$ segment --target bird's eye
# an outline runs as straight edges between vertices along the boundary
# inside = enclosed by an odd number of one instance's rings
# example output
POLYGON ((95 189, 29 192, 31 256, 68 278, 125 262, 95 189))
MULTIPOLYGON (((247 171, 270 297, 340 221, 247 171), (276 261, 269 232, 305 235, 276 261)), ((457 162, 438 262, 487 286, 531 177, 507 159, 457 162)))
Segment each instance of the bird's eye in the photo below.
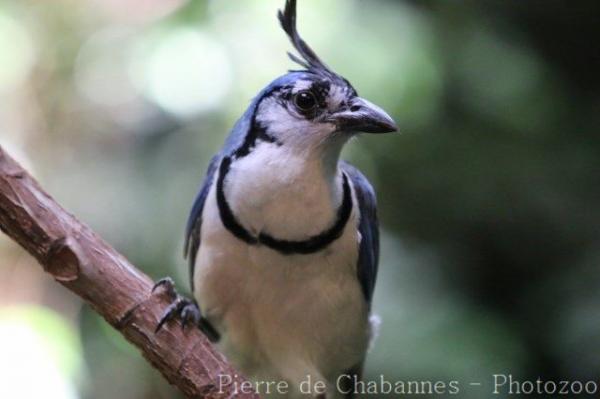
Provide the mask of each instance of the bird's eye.
POLYGON ((314 95, 309 91, 305 90, 299 92, 293 97, 293 101, 296 107, 301 111, 310 111, 314 109, 317 105, 317 101, 314 95))

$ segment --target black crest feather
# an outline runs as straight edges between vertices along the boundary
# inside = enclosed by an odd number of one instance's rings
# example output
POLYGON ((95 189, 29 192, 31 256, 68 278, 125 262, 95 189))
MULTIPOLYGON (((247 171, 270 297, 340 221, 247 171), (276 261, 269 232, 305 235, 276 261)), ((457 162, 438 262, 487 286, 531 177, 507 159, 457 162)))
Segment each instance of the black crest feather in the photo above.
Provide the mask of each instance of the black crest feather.
POLYGON ((278 17, 282 27, 290 39, 294 47, 303 59, 298 58, 296 55, 288 52, 290 59, 302 66, 311 72, 332 77, 337 77, 337 74, 330 70, 328 66, 320 60, 320 59, 316 54, 300 36, 297 30, 296 6, 297 2, 296 0, 287 0, 283 11, 279 10, 278 17))

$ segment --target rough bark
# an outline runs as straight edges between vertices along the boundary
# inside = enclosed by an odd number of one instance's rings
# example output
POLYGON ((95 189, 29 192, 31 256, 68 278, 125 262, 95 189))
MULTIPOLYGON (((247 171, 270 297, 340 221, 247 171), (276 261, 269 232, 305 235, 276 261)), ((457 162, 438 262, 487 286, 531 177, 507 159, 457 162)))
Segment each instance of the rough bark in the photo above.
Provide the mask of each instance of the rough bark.
POLYGON ((129 341, 140 349, 146 359, 189 398, 258 398, 253 394, 243 394, 235 391, 233 383, 220 390, 219 375, 237 376, 234 380, 239 386, 244 380, 211 345, 205 336, 196 327, 183 330, 178 322, 170 322, 156 334, 154 330, 160 317, 172 300, 164 288, 152 293, 153 281, 146 275, 131 265, 127 260, 87 226, 66 211, 46 193, 32 177, 0 147, 0 229, 31 254, 54 279, 82 298, 101 315, 129 341))

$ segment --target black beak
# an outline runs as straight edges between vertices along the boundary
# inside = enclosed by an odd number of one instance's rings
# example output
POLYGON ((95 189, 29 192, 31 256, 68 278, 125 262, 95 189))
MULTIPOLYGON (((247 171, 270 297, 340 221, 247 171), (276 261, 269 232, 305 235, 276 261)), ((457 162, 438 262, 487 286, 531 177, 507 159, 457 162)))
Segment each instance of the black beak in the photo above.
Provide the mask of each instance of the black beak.
POLYGON ((349 103, 349 108, 332 115, 332 122, 335 123, 340 131, 352 131, 370 133, 383 133, 396 132, 398 129, 393 119, 382 109, 376 105, 360 97, 356 97, 349 103))

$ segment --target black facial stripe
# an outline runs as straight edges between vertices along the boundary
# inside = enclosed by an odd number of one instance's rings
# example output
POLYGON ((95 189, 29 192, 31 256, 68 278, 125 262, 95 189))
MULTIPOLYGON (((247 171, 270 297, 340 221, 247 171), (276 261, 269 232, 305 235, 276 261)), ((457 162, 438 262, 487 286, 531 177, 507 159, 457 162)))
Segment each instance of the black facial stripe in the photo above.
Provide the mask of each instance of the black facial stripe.
MULTIPOLYGON (((270 143, 274 143, 281 147, 282 143, 272 136, 267 132, 266 128, 256 121, 253 128, 257 140, 262 140, 262 141, 270 143)), ((251 151, 253 147, 249 150, 251 151)))
MULTIPOLYGON (((328 98, 331 93, 332 85, 340 85, 348 98, 357 96, 357 92, 347 80, 343 78, 338 78, 335 82, 315 76, 315 79, 308 78, 304 81, 312 82, 305 90, 311 91, 317 100, 318 104, 318 108, 308 111, 304 111, 300 109, 293 104, 293 96, 302 90, 294 92, 295 85, 287 85, 276 87, 264 97, 274 97, 279 105, 289 110, 292 109, 297 113, 301 115, 308 120, 313 120, 319 117, 322 113, 326 111, 328 107, 328 98)), ((344 108, 347 103, 345 101, 341 103, 340 108, 344 108)))
POLYGON ((247 155, 254 149, 258 140, 271 143, 275 143, 281 147, 282 143, 272 136, 268 134, 265 127, 255 122, 252 128, 246 137, 244 142, 241 147, 236 150, 233 155, 237 158, 245 157, 247 155))
MULTIPOLYGON (((256 111, 252 118, 251 127, 248 133, 247 133, 241 146, 232 153, 235 158, 240 158, 246 156, 253 150, 256 145, 257 140, 261 140, 272 143, 276 143, 279 145, 283 145, 276 138, 268 134, 265 127, 256 121, 256 111)), ((266 98, 273 95, 276 92, 288 87, 290 86, 279 86, 281 87, 276 87, 272 90, 264 94, 258 101, 259 104, 266 98)))
POLYGON ((294 86, 284 86, 277 97, 277 100, 279 104, 289 110, 291 106, 298 113, 308 120, 312 120, 315 119, 327 110, 328 105, 327 100, 331 87, 331 83, 326 80, 318 79, 320 80, 314 80, 307 89, 303 89, 295 92, 293 90, 294 86), (294 105, 294 96, 303 91, 309 91, 315 98, 317 102, 317 107, 309 110, 304 110, 294 105))
POLYGON ((308 254, 320 251, 329 245, 341 236, 351 214, 353 204, 351 192, 347 176, 343 173, 343 198, 342 203, 338 209, 335 223, 329 228, 320 233, 305 240, 294 241, 290 240, 280 240, 266 233, 262 232, 256 237, 246 230, 236 218, 226 199, 224 191, 224 181, 232 162, 230 157, 226 156, 221 162, 216 190, 217 202, 221 219, 224 226, 236 237, 250 245, 264 245, 285 255, 300 254, 308 254))
POLYGON ((327 98, 331 89, 331 82, 323 80, 315 81, 311 86, 310 91, 314 93, 321 107, 327 107, 327 98))

